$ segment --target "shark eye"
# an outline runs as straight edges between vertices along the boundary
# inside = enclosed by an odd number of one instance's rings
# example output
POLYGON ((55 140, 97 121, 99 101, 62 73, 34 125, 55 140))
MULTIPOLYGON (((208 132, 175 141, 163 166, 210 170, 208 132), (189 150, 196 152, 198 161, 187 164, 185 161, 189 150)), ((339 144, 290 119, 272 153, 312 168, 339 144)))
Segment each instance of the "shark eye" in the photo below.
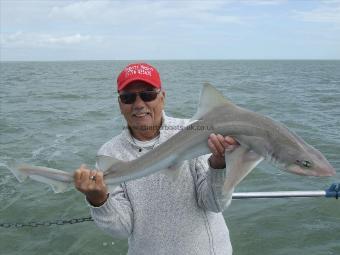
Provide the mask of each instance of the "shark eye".
POLYGON ((309 168, 312 166, 311 162, 307 161, 303 161, 302 164, 304 167, 309 168))
POLYGON ((305 168, 309 168, 313 165, 312 164, 310 161, 306 160, 303 161, 297 160, 296 163, 301 166, 305 168))

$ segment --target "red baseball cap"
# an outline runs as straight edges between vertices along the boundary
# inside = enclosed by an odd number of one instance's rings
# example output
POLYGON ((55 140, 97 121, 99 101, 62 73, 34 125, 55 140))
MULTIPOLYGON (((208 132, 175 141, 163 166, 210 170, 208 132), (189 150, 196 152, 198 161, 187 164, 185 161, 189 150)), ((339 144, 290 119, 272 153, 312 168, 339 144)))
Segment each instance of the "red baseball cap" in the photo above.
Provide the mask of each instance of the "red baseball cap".
POLYGON ((143 81, 151 85, 156 88, 161 88, 161 83, 160 76, 156 68, 148 64, 144 63, 135 63, 127 65, 119 75, 117 79, 117 87, 118 91, 122 90, 133 81, 143 81))

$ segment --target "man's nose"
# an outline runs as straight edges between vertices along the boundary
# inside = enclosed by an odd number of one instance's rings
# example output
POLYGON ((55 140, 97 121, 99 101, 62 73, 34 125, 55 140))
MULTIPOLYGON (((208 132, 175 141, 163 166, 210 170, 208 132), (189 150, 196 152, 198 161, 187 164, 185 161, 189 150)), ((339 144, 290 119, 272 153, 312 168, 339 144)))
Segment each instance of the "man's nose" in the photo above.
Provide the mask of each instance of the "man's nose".
POLYGON ((137 93, 136 101, 134 103, 134 107, 137 108, 141 108, 145 107, 145 102, 141 99, 139 95, 137 93))

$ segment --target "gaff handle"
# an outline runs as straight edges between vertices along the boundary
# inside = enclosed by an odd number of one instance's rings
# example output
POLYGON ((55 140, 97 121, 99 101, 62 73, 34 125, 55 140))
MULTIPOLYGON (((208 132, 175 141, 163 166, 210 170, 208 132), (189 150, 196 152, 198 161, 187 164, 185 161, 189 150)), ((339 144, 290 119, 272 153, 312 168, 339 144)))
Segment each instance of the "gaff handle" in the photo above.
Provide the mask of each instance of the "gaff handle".
POLYGON ((333 183, 329 188, 325 190, 326 194, 325 197, 335 197, 337 199, 339 198, 340 192, 340 183, 333 183))

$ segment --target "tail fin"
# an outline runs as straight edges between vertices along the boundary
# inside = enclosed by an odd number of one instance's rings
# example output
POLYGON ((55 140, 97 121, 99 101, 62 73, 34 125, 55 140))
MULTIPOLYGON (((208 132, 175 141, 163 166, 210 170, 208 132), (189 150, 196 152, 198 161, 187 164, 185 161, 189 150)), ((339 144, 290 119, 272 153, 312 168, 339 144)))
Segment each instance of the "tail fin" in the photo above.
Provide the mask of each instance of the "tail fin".
POLYGON ((12 163, 9 169, 17 179, 20 182, 22 182, 29 178, 36 181, 50 185, 52 189, 55 193, 61 193, 67 191, 73 187, 72 182, 72 177, 70 174, 60 170, 49 168, 44 167, 34 166, 23 164, 16 166, 12 163), (49 173, 51 175, 60 176, 59 180, 56 178, 50 177, 41 171, 42 167, 44 169, 45 173, 49 173), (27 171, 32 169, 35 171, 27 171), (67 181, 62 181, 65 180, 67 181))
POLYGON ((16 178, 19 182, 24 182, 28 177, 29 176, 25 173, 21 171, 20 172, 20 167, 16 166, 13 164, 11 164, 8 168, 16 178))

